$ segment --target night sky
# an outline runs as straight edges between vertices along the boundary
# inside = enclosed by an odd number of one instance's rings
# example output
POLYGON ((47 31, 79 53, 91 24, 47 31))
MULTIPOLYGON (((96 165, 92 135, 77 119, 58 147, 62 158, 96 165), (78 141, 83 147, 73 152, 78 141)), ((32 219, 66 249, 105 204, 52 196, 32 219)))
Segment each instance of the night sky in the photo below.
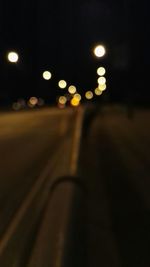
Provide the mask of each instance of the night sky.
POLYGON ((130 0, 123 1, 97 0, 72 1, 40 0, 35 1, 31 0, 1 0, 0 5, 0 32, 1 36, 0 49, 1 49, 0 58, 1 78, 0 83, 0 104, 10 102, 20 97, 28 97, 34 95, 43 97, 53 102, 59 92, 57 85, 58 79, 63 79, 67 80, 69 84, 75 84, 79 92, 83 93, 87 90, 94 89, 97 84, 97 78, 96 69, 101 65, 105 66, 107 70, 108 90, 109 99, 116 101, 122 101, 129 97, 141 99, 142 98, 148 102, 150 98, 149 87, 148 83, 150 54, 149 49, 150 45, 149 38, 149 3, 145 0, 141 2, 130 0), (105 44, 107 52, 105 57, 101 59, 94 57, 92 51, 95 45, 100 43, 105 44), (6 57, 8 50, 14 50, 18 52, 20 56, 19 64, 14 65, 8 64, 6 57), (46 68, 52 72, 53 77, 49 82, 42 80, 42 73, 46 68))

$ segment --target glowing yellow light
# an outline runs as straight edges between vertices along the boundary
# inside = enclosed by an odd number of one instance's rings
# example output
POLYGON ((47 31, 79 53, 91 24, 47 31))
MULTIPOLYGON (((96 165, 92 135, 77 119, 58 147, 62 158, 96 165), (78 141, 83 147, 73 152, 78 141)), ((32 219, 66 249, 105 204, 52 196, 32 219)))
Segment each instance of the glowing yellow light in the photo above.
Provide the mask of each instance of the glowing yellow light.
POLYGON ((59 104, 65 105, 67 101, 67 98, 64 96, 60 96, 58 100, 59 104))
POLYGON ((31 97, 29 100, 30 105, 34 106, 38 103, 38 99, 35 97, 31 97))
POLYGON ((71 100, 71 102, 70 102, 73 107, 74 105, 74 107, 79 105, 80 103, 80 101, 76 98, 74 96, 71 100))
POLYGON ((9 52, 7 56, 9 62, 13 63, 17 63, 19 59, 19 57, 17 53, 12 51, 13 52, 9 52))
POLYGON ((102 76, 103 77, 99 77, 98 80, 97 80, 99 85, 104 85, 106 82, 106 78, 102 76))
POLYGON ((69 85, 68 92, 71 94, 75 94, 76 92, 76 87, 72 85, 70 87, 69 85))
POLYGON ((102 91, 98 88, 95 89, 95 94, 98 96, 102 94, 102 91))
POLYGON ((48 71, 44 71, 43 74, 43 78, 46 80, 50 80, 52 76, 52 74, 48 71))
POLYGON ((94 49, 94 53, 96 57, 103 57, 105 55, 106 51, 104 46, 103 45, 99 45, 94 49))
POLYGON ((91 99, 93 98, 93 92, 91 91, 87 91, 85 94, 86 99, 90 100, 91 99))
POLYGON ((106 71, 104 67, 100 67, 97 69, 97 73, 100 77, 101 76, 105 75, 106 71))
POLYGON ((60 80, 58 84, 59 87, 63 89, 66 88, 67 84, 65 80, 60 80))
POLYGON ((77 93, 74 95, 74 99, 75 98, 79 101, 81 101, 81 95, 77 93))
POLYGON ((98 88, 101 92, 102 91, 106 90, 107 87, 106 84, 102 84, 104 85, 99 85, 98 88))

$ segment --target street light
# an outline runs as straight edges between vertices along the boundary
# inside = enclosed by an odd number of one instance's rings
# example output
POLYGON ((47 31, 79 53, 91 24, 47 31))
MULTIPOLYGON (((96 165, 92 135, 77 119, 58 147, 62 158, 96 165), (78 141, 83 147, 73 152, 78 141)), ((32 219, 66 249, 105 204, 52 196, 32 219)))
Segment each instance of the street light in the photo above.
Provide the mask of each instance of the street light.
POLYGON ((99 45, 94 48, 94 53, 96 57, 102 57, 106 54, 106 50, 104 46, 103 45, 99 45))
POLYGON ((19 59, 19 55, 14 51, 12 51, 8 53, 7 58, 10 63, 17 63, 19 59))

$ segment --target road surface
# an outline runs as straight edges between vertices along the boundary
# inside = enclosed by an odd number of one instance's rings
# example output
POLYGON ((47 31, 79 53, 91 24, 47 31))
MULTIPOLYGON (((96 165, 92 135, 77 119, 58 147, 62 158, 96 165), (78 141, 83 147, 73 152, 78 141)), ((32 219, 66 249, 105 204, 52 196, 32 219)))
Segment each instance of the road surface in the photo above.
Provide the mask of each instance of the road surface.
POLYGON ((55 109, 49 109, 30 111, 3 113, 0 114, 0 216, 1 220, 0 227, 0 237, 2 237, 10 223, 15 213, 22 202, 31 190, 37 180, 47 165, 49 165, 50 171, 49 169, 50 176, 55 175, 62 175, 69 174, 68 166, 70 149, 69 145, 74 131, 75 118, 75 114, 71 109, 65 110, 60 110, 53 108, 55 109), (66 141, 66 158, 65 158, 63 154, 59 152, 60 148, 66 141), (57 159, 57 169, 54 175, 52 167, 57 159))
POLYGON ((85 209, 83 213, 83 226, 86 231, 84 243, 86 247, 86 252, 84 262, 86 267, 108 266, 115 267, 146 267, 150 266, 149 246, 150 242, 150 161, 149 153, 150 143, 150 110, 136 109, 133 117, 128 115, 123 107, 105 107, 94 113, 92 118, 84 124, 85 129, 81 140, 79 131, 81 124, 76 119, 81 119, 81 114, 72 109, 59 110, 55 109, 48 109, 7 113, 1 113, 0 118, 0 214, 1 221, 0 226, 0 266, 26 267, 28 262, 22 261, 21 254, 25 260, 29 258, 34 242, 30 237, 32 233, 37 231, 38 226, 36 222, 43 213, 39 214, 52 181, 57 177, 65 175, 78 175, 82 179, 87 190, 85 209), (81 141, 80 155, 77 159, 79 142, 74 142, 74 137, 81 141), (29 250, 24 253, 25 243, 29 250), (23 223, 20 223, 24 213, 23 223), (40 187, 44 193, 40 193, 40 187), (21 206, 21 212, 17 212, 21 206), (37 197, 32 199, 33 194, 37 197))

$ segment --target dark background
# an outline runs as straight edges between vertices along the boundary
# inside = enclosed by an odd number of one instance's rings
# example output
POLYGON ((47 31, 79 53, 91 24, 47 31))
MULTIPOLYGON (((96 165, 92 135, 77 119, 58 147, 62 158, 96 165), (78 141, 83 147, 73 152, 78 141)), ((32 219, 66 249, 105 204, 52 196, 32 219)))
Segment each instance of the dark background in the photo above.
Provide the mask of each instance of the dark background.
POLYGON ((107 79, 108 89, 105 97, 108 101, 119 102, 130 101, 136 103, 149 104, 150 97, 149 82, 149 62, 150 58, 149 23, 149 3, 145 0, 141 1, 125 0, 121 1, 99 0, 87 0, 75 1, 67 0, 63 1, 47 0, 40 0, 35 1, 31 0, 1 0, 0 5, 0 34, 1 38, 0 47, 0 105, 5 105, 21 97, 27 98, 33 95, 40 97, 44 97, 49 103, 55 103, 56 96, 59 92, 57 85, 58 79, 66 79, 68 83, 76 85, 79 92, 83 94, 87 90, 95 89, 97 76, 96 69, 101 65, 105 66, 107 70, 107 79), (100 43, 105 44, 107 52, 105 57, 101 59, 94 57, 93 52, 94 46, 100 43), (9 64, 6 58, 7 52, 11 50, 18 51, 20 58, 18 64, 9 64), (47 82, 42 79, 42 72, 46 69, 50 70, 54 78, 47 82))

